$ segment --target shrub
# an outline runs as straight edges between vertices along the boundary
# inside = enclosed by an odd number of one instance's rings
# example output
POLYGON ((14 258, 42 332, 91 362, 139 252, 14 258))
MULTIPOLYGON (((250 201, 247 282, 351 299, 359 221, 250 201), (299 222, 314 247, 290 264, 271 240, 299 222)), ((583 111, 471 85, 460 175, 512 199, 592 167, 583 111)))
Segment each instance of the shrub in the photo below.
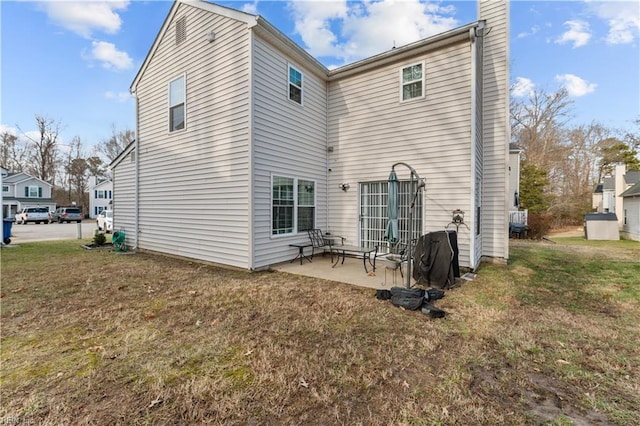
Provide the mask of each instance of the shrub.
POLYGON ((99 246, 103 245, 106 241, 106 237, 104 233, 101 233, 99 232, 94 235, 93 242, 94 245, 99 246))
POLYGON ((552 227, 553 218, 551 214, 547 213, 528 213, 528 228, 527 237, 530 239, 541 239, 548 234, 552 227))

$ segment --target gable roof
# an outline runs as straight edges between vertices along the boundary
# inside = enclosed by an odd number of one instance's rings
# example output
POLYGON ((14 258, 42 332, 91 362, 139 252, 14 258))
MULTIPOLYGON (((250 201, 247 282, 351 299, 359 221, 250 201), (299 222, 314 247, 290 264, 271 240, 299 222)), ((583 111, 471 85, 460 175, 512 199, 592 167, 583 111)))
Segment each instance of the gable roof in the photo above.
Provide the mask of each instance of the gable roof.
POLYGON ((603 190, 611 190, 611 191, 615 190, 615 178, 613 177, 605 177, 603 180, 603 190))
POLYGON ((30 175, 24 172, 20 172, 16 173, 10 174, 3 178, 3 183, 7 184, 19 184, 31 180, 35 180, 45 185, 51 186, 53 185, 36 177, 30 175))
POLYGON ((595 187, 593 193, 602 193, 603 191, 603 185, 602 183, 598 183, 595 187))
POLYGON ((103 181, 91 187, 92 190, 98 189, 100 187, 108 185, 112 185, 112 183, 113 183, 111 179, 108 179, 103 181))
POLYGON ((123 159, 135 149, 135 139, 129 143, 124 149, 108 166, 111 170, 112 169, 118 165, 123 159))
POLYGON ((236 20, 246 23, 250 27, 256 24, 258 16, 239 11, 201 0, 175 0, 160 29, 156 35, 154 41, 130 87, 130 92, 134 93, 140 79, 148 66, 158 47, 163 36, 181 4, 186 4, 200 9, 205 10, 236 20))
POLYGON ((627 171, 624 177, 626 184, 631 185, 640 182, 640 171, 627 171))
POLYGON ((620 196, 623 197, 640 196, 640 181, 639 181, 622 193, 620 196))

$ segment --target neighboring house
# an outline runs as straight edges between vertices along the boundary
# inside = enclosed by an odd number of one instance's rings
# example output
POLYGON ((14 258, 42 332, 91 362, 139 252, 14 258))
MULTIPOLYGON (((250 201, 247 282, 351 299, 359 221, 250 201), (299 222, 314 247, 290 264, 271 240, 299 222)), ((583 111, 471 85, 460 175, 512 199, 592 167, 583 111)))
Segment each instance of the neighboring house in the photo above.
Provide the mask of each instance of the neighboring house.
POLYGON ((604 177, 602 181, 594 189, 592 196, 592 204, 597 212, 606 213, 615 213, 617 217, 619 230, 622 230, 624 225, 623 198, 621 194, 640 181, 640 171, 627 171, 625 164, 616 164, 611 175, 604 177))
MULTIPOLYGON (((114 226, 125 229, 128 246, 248 269, 261 269, 294 257, 297 249, 289 244, 308 241, 306 229, 313 227, 345 237, 348 244, 374 245, 383 241, 386 224, 387 179, 393 163, 409 163, 426 181, 426 189, 418 196, 413 237, 446 228, 455 209, 464 210, 469 229, 459 228, 460 265, 477 269, 482 258, 508 259, 508 211, 513 196, 509 188, 509 36, 508 1, 480 1, 478 21, 330 71, 261 17, 202 1, 175 1, 130 89, 136 98, 137 144, 111 164, 114 182, 114 226)), ((401 237, 407 238, 408 169, 399 166, 396 171, 401 182, 401 237)))
POLYGON ((640 181, 639 181, 622 193, 620 197, 623 199, 623 208, 622 217, 623 221, 622 238, 640 241, 640 181))
POLYGON ((89 190, 89 218, 96 218, 101 211, 111 208, 113 196, 113 181, 110 179, 100 181, 98 176, 91 176, 90 181, 92 185, 89 190))
POLYGON ((2 217, 14 217, 16 213, 26 207, 47 207, 51 211, 55 210, 56 203, 52 198, 52 185, 44 181, 23 172, 15 173, 8 172, 3 169, 2 184, 2 217))

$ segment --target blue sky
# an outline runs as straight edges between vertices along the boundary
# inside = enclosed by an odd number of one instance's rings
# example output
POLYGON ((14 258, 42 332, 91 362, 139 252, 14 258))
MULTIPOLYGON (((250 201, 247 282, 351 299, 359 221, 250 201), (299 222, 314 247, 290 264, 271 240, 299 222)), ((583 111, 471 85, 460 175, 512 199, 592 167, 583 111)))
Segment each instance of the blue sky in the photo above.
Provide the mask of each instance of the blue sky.
MULTIPOLYGON (((1 25, 1 88, 0 130, 9 130, 18 135, 35 130, 35 114, 43 115, 62 122, 61 143, 67 143, 78 135, 86 149, 108 138, 113 129, 135 129, 134 104, 128 93, 131 83, 173 3, 166 1, 64 1, 4 1, 0 3, 1 25)), ((511 82, 516 96, 526 96, 529 91, 541 88, 551 93, 564 84, 574 101, 571 124, 597 122, 613 128, 632 128, 631 121, 640 117, 640 0, 630 1, 511 1, 511 82)), ((477 1, 368 0, 364 1, 255 1, 221 1, 216 3, 262 16, 329 67, 339 66, 444 31, 476 20, 477 1)))

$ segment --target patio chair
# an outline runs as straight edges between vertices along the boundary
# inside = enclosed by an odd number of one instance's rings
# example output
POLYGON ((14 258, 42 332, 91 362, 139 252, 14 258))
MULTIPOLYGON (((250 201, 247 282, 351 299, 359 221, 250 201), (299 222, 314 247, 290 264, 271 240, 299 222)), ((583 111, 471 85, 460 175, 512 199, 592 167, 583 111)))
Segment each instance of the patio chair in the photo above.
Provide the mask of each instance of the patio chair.
POLYGON ((324 236, 320 229, 310 229, 306 232, 308 232, 312 247, 312 251, 311 258, 313 259, 314 254, 316 249, 322 249, 323 254, 328 250, 331 256, 331 260, 333 263, 333 256, 332 249, 333 241, 329 238, 324 236))
POLYGON ((382 250, 382 253, 378 253, 373 259, 373 266, 375 271, 376 258, 382 257, 384 262, 384 282, 387 283, 387 271, 392 271, 393 275, 393 283, 396 284, 396 272, 400 270, 400 277, 404 278, 404 274, 402 271, 402 265, 407 262, 407 244, 402 242, 396 243, 386 243, 384 247, 378 246, 378 250, 382 250))

